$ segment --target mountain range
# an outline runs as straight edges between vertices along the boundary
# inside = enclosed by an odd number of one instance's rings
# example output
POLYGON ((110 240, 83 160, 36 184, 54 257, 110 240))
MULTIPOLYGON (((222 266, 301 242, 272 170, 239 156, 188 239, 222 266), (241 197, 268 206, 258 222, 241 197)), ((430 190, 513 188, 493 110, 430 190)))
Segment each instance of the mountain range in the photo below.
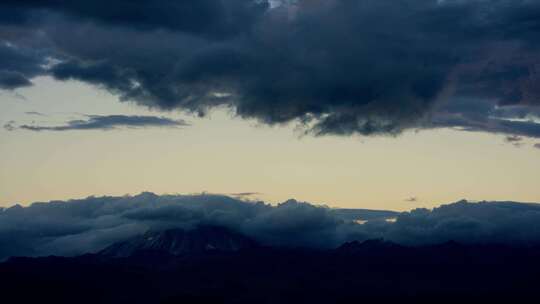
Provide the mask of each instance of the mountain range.
POLYGON ((494 244, 470 245, 451 242, 431 246, 409 247, 378 239, 361 242, 349 242, 330 250, 263 246, 245 236, 222 227, 203 226, 190 230, 175 229, 149 232, 138 237, 111 245, 98 253, 72 257, 42 257, 38 258, 14 257, 0 264, 0 290, 5 303, 256 303, 349 303, 353 302, 376 303, 451 303, 462 302, 491 303, 501 301, 525 303, 537 295, 536 279, 540 274, 540 247, 518 247, 494 244))
POLYGON ((116 243, 102 250, 99 254, 104 256, 117 258, 122 257, 127 257, 143 253, 163 253, 176 256, 190 254, 195 254, 213 251, 224 252, 232 252, 256 247, 259 244, 249 238, 222 227, 214 226, 203 226, 191 230, 175 229, 153 232, 148 232, 141 236, 136 237, 126 241, 116 243))

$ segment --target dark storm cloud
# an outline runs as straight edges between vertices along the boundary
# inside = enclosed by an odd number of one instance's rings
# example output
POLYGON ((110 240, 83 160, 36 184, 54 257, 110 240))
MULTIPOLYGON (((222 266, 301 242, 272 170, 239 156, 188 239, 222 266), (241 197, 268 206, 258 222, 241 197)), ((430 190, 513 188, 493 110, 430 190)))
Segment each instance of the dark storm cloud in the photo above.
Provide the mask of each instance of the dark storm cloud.
POLYGON ((178 127, 189 126, 189 124, 182 120, 175 120, 163 117, 147 116, 106 115, 106 116, 95 115, 89 115, 86 120, 74 120, 68 121, 65 125, 53 126, 27 125, 22 125, 15 127, 12 123, 10 130, 20 129, 32 131, 61 131, 84 130, 109 130, 123 127, 128 128, 162 127, 178 127))
POLYGON ((61 80, 81 80, 110 91, 124 100, 131 100, 150 107, 187 110, 201 115, 215 106, 229 106, 241 117, 271 124, 294 122, 301 124, 311 134, 367 135, 398 134, 406 129, 444 127, 538 137, 538 124, 512 121, 517 116, 538 115, 540 78, 540 1, 534 0, 397 0, 311 0, 281 1, 282 5, 272 8, 263 0, 204 1, 30 1, 2 1, 0 10, 6 17, 0 30, 0 38, 22 49, 37 49, 57 63, 44 66, 29 61, 30 71, 3 66, 0 52, 0 70, 15 73, 24 78, 4 82, 5 89, 27 85, 31 77, 43 73, 61 80), (486 100, 505 115, 494 120, 484 112, 479 114, 473 106, 460 106, 458 113, 439 112, 441 101, 449 107, 463 100, 473 104, 479 100, 486 100), (504 111, 508 108, 519 108, 520 112, 504 111))
POLYGON ((0 35, 0 89, 14 89, 20 87, 30 86, 32 84, 29 78, 36 76, 44 72, 42 66, 46 61, 42 53, 23 47, 19 47, 2 40, 0 35))
POLYGON ((28 79, 22 74, 15 72, 4 71, 0 71, 0 88, 5 89, 12 89, 20 87, 31 86, 32 82, 28 79))
POLYGON ((144 233, 149 230, 159 230, 177 227, 188 229, 202 225, 214 225, 223 226, 246 235, 266 245, 291 246, 304 246, 320 248, 333 248, 347 241, 381 238, 408 245, 433 244, 453 240, 465 243, 488 243, 531 244, 540 242, 540 205, 508 202, 486 203, 470 203, 463 201, 430 210, 418 209, 400 214, 384 211, 353 209, 333 209, 290 200, 274 206, 259 202, 248 202, 220 195, 168 195, 160 196, 150 193, 143 193, 137 196, 111 197, 91 197, 80 200, 35 203, 28 207, 15 206, 8 208, 0 208, 0 259, 12 255, 71 255, 97 251, 113 243, 144 233))
POLYGON ((190 1, 182 0, 178 1, 162 0, 143 1, 121 0, 112 1, 100 0, 86 0, 80 1, 58 0, 7 0, 2 3, 4 10, 13 12, 11 17, 2 19, 4 24, 31 24, 36 22, 31 19, 41 15, 45 12, 61 14, 76 21, 91 21, 110 26, 120 26, 128 28, 134 28, 142 30, 165 29, 219 37, 231 35, 243 31, 256 21, 257 17, 264 13, 269 5, 264 1, 240 0, 206 0, 190 1))

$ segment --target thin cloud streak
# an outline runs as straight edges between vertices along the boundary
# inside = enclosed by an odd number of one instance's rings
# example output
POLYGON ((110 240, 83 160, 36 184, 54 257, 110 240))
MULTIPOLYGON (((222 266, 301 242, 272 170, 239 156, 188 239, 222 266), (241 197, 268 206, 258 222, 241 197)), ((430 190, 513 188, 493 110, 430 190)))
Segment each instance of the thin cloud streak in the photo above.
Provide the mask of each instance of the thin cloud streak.
POLYGON ((37 116, 46 117, 47 115, 43 113, 35 111, 27 111, 29 112, 25 112, 25 114, 30 115, 37 116))
POLYGON ((5 124, 4 124, 3 128, 8 131, 12 131, 16 129, 15 122, 16 121, 10 121, 5 124))
POLYGON ((183 120, 179 119, 176 120, 164 117, 148 116, 106 115, 87 115, 87 119, 81 120, 71 120, 62 125, 53 126, 33 125, 21 125, 17 127, 12 124, 7 127, 3 126, 9 131, 19 129, 38 132, 43 131, 63 131, 86 130, 110 130, 122 128, 138 128, 159 127, 176 128, 190 126, 190 124, 183 120))
POLYGON ((257 195, 258 195, 262 194, 258 192, 241 192, 239 193, 230 193, 231 196, 238 197, 245 197, 257 195))
POLYGON ((516 147, 521 147, 523 144, 523 137, 515 135, 505 136, 505 141, 510 144, 511 144, 516 147))
POLYGON ((418 198, 416 197, 411 197, 404 200, 407 202, 417 202, 418 200, 418 198))

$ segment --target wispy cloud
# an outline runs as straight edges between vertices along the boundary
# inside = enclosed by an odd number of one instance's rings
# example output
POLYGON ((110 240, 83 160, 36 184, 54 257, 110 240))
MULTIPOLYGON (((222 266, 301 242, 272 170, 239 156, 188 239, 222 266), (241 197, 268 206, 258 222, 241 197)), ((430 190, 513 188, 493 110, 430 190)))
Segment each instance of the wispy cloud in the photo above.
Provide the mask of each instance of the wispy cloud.
POLYGON ((247 197, 256 195, 260 195, 262 193, 256 192, 240 192, 238 193, 230 193, 231 196, 238 197, 247 197))
POLYGON ((136 128, 159 127, 177 128, 180 127, 189 126, 190 124, 183 120, 179 119, 172 119, 164 117, 149 116, 108 115, 87 115, 85 119, 75 120, 71 120, 62 125, 49 126, 41 125, 25 125, 15 126, 13 122, 3 127, 10 131, 18 129, 33 131, 61 131, 84 130, 109 130, 121 128, 136 128))
POLYGON ((43 116, 41 117, 47 116, 47 115, 40 112, 34 111, 29 111, 24 113, 28 115, 39 116, 43 116))
POLYGON ((16 128, 14 124, 16 122, 12 121, 10 121, 5 124, 4 124, 3 128, 8 131, 12 131, 16 128))
POLYGON ((523 137, 515 135, 509 135, 511 136, 506 136, 505 140, 506 142, 511 144, 515 146, 516 147, 521 147, 523 144, 523 137))
POLYGON ((520 141, 523 137, 536 138, 540 138, 540 124, 539 119, 540 115, 537 111, 536 107, 512 107, 509 109, 503 110, 496 104, 490 101, 474 100, 464 100, 462 101, 454 101, 438 107, 427 125, 436 128, 451 128, 463 131, 474 132, 486 132, 507 135, 507 141, 515 143, 520 141))

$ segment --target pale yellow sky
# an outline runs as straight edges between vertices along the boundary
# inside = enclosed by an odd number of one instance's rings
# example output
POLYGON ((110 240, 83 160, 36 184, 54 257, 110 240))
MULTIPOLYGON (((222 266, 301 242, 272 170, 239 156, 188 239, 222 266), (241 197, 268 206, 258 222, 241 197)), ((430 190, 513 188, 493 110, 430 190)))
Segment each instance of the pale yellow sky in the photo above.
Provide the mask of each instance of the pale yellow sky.
POLYGON ((363 138, 359 137, 300 137, 293 126, 269 127, 231 117, 225 110, 216 111, 206 118, 198 118, 178 113, 151 112, 135 105, 118 102, 116 97, 87 85, 73 82, 60 84, 48 78, 36 79, 34 87, 18 90, 17 94, 2 92, 0 96, 0 125, 12 120, 21 123, 59 124, 66 120, 79 117, 77 113, 92 114, 158 115, 189 120, 193 126, 177 129, 133 129, 102 131, 38 132, 0 129, 0 207, 56 199, 80 198, 91 195, 122 195, 150 191, 158 193, 193 193, 205 191, 215 193, 259 192, 254 198, 276 203, 290 198, 337 207, 407 210, 417 207, 431 207, 465 198, 473 200, 506 200, 540 202, 540 150, 530 147, 536 141, 528 140, 520 149, 505 142, 504 136, 448 130, 409 132, 398 137, 363 138), (45 117, 24 114, 29 111, 37 111, 49 115, 45 117), (411 197, 418 197, 416 202, 405 201, 411 197))

